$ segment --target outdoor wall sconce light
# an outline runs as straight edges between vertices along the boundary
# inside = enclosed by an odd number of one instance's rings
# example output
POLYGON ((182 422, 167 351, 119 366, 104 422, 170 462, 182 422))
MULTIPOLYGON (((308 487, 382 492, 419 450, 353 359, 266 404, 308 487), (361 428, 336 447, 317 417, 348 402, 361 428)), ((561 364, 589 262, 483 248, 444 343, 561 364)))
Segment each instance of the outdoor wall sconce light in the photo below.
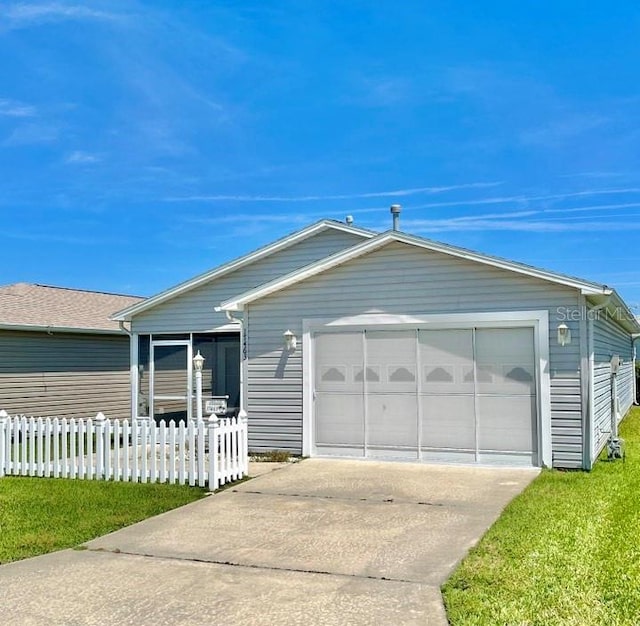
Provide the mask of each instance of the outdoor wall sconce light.
POLYGON ((569 328, 566 324, 562 323, 557 326, 557 340, 559 345, 563 346, 567 345, 571 343, 571 332, 569 328))
POLYGON ((297 344, 297 339, 295 335, 292 331, 288 329, 283 334, 286 349, 291 352, 295 351, 297 344))

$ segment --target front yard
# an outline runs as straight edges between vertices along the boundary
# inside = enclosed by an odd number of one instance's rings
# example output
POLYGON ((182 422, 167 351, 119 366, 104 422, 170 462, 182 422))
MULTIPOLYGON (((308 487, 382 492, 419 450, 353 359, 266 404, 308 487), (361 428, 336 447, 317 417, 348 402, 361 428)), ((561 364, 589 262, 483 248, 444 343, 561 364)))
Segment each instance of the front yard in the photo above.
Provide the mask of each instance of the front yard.
POLYGON ((443 591, 448 617, 452 626, 483 625, 579 626, 604 624, 615 626, 640 624, 640 408, 634 408, 622 424, 621 433, 627 444, 625 461, 599 462, 591 473, 546 470, 512 503, 444 586, 443 591))
POLYGON ((141 484, 117 482, 17 477, 5 477, 0 480, 0 563, 5 563, 75 546, 88 540, 198 499, 208 493, 203 489, 185 486, 162 484, 141 484))

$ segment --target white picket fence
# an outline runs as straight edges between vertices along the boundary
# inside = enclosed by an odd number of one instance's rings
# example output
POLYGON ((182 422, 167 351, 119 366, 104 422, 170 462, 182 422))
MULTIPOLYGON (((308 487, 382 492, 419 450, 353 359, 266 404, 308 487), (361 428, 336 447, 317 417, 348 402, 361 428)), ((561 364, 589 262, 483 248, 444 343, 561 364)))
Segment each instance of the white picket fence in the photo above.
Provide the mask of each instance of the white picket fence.
POLYGON ((74 419, 43 417, 10 416, 0 409, 0 476, 11 475, 139 482, 163 482, 207 486, 212 491, 229 482, 237 480, 248 474, 247 416, 232 418, 213 417, 200 422, 157 424, 147 419, 128 420, 108 419, 100 413, 93 419, 74 419))

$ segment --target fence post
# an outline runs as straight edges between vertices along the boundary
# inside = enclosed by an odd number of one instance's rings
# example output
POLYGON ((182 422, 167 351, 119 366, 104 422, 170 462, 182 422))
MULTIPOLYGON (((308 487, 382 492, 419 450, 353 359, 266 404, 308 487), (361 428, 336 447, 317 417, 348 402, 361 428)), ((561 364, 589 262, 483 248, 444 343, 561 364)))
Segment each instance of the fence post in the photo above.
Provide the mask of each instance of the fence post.
POLYGON ((6 468, 9 458, 6 454, 8 446, 7 443, 11 439, 7 435, 7 425, 9 422, 9 414, 4 410, 0 410, 0 477, 4 476, 6 472, 6 468))
POLYGON ((105 434, 106 416, 101 412, 99 412, 94 419, 96 438, 96 471, 95 478, 98 480, 106 478, 104 469, 105 467, 105 434))
POLYGON ((249 462, 248 457, 248 414, 244 409, 240 409, 238 416, 238 420, 241 425, 241 431, 239 439, 241 443, 241 465, 242 477, 247 476, 249 472, 248 466, 249 462))
POLYGON ((219 429, 220 425, 218 415, 212 414, 208 419, 209 458, 209 491, 215 491, 219 486, 219 463, 218 459, 219 449, 219 429))

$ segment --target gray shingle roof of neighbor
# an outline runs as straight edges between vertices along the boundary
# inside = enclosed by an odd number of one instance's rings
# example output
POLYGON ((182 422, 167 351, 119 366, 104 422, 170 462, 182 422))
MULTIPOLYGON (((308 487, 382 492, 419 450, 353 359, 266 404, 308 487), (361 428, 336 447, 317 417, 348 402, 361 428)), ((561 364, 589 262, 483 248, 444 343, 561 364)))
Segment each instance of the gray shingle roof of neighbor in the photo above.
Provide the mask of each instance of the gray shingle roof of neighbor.
POLYGON ((80 290, 26 283, 18 283, 0 287, 0 328, 18 328, 38 330, 59 329, 81 332, 89 331, 120 333, 119 324, 108 317, 114 312, 139 302, 144 298, 132 296, 80 290))

